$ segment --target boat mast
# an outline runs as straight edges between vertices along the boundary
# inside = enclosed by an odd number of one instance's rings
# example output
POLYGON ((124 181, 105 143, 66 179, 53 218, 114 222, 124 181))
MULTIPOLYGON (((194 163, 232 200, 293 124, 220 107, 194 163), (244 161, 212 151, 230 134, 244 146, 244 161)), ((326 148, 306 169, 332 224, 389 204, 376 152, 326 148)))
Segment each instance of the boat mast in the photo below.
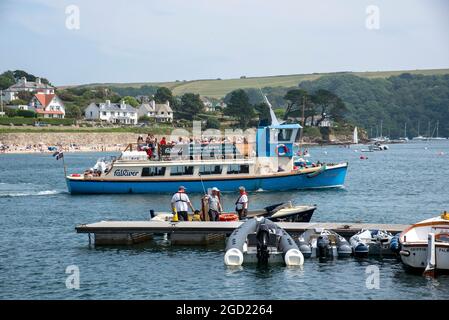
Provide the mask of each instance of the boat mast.
POLYGON ((420 134, 420 122, 418 119, 418 133, 417 135, 419 138, 420 134))
POLYGON ((440 137, 439 136, 438 128, 439 126, 439 120, 437 120, 436 129, 436 138, 440 137))
POLYGON ((3 90, 0 90, 0 100, 1 112, 2 117, 3 115, 3 111, 4 113, 3 108, 3 90))
POLYGON ((383 138, 382 130, 383 120, 381 120, 380 123, 380 138, 383 138))
POLYGON ((430 138, 430 121, 428 121, 428 133, 427 137, 430 138))
POLYGON ((303 135, 303 131, 305 127, 305 102, 306 98, 307 97, 303 96, 302 110, 302 127, 300 133, 300 142, 299 149, 301 155, 302 153, 303 135))
POLYGON ((404 134, 404 138, 407 138, 407 122, 405 122, 404 134))

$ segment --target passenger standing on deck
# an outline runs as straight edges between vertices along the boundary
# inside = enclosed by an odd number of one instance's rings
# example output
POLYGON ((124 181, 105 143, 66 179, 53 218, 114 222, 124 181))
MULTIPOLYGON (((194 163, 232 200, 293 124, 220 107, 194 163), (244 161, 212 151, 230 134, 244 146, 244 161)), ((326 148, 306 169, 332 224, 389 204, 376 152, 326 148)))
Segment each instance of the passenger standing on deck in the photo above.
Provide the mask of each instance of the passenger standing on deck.
POLYGON ((219 189, 215 187, 213 188, 212 189, 212 194, 207 196, 208 201, 209 205, 209 210, 208 212, 210 221, 218 221, 220 213, 223 211, 222 208, 220 201, 219 194, 219 189))
POLYGON ((248 197, 245 189, 242 185, 239 189, 240 194, 235 204, 236 204, 236 210, 238 214, 239 218, 239 220, 244 220, 242 219, 246 218, 248 207, 248 197))
POLYGON ((181 221, 188 221, 188 208, 190 207, 193 213, 195 210, 192 205, 188 196, 185 192, 185 187, 181 185, 178 189, 178 192, 173 195, 171 202, 172 210, 178 214, 178 219, 181 221))

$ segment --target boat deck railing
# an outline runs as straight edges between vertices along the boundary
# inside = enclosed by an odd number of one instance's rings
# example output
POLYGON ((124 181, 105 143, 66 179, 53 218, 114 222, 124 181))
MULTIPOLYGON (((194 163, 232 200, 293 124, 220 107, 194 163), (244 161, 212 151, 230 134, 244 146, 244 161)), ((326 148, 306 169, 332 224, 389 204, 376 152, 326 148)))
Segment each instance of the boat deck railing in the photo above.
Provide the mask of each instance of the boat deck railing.
POLYGON ((199 144, 194 143, 176 144, 158 144, 155 146, 151 144, 141 143, 129 143, 123 152, 132 152, 136 151, 147 152, 148 156, 148 160, 162 161, 185 160, 196 160, 239 159, 252 159, 255 153, 254 145, 250 143, 205 143, 199 144))

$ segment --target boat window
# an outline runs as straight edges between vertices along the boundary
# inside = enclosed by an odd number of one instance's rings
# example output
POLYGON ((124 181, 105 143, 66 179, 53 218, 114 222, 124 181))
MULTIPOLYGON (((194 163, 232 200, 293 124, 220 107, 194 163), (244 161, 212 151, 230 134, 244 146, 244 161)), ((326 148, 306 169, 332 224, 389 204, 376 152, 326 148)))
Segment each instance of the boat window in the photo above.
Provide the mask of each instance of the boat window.
POLYGON ((142 170, 142 177, 149 176, 163 176, 165 175, 166 167, 144 167, 142 170))
POLYGON ((220 165, 202 165, 199 170, 199 174, 202 175, 221 174, 223 167, 220 165))
POLYGON ((172 167, 171 168, 171 174, 172 176, 183 175, 193 175, 194 166, 174 166, 172 167))
POLYGON ((245 174, 249 173, 249 165, 240 165, 236 164, 238 165, 230 165, 229 164, 227 173, 230 174, 245 174))
POLYGON ((290 141, 291 139, 293 129, 281 129, 279 132, 278 137, 278 141, 290 141))

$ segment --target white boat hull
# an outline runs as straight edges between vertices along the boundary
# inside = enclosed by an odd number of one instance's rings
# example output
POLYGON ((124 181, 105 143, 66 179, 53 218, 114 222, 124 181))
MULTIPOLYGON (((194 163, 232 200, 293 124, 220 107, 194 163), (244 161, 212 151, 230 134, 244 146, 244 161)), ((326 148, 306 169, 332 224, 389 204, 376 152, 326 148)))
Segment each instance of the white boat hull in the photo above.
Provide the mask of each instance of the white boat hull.
MULTIPOLYGON (((427 264, 427 243, 421 243, 423 244, 411 245, 403 245, 400 253, 402 262, 407 266, 412 268, 419 269, 424 269, 427 264)), ((437 243, 435 247, 436 269, 445 270, 449 270, 449 245, 445 244, 439 244, 437 243)))

